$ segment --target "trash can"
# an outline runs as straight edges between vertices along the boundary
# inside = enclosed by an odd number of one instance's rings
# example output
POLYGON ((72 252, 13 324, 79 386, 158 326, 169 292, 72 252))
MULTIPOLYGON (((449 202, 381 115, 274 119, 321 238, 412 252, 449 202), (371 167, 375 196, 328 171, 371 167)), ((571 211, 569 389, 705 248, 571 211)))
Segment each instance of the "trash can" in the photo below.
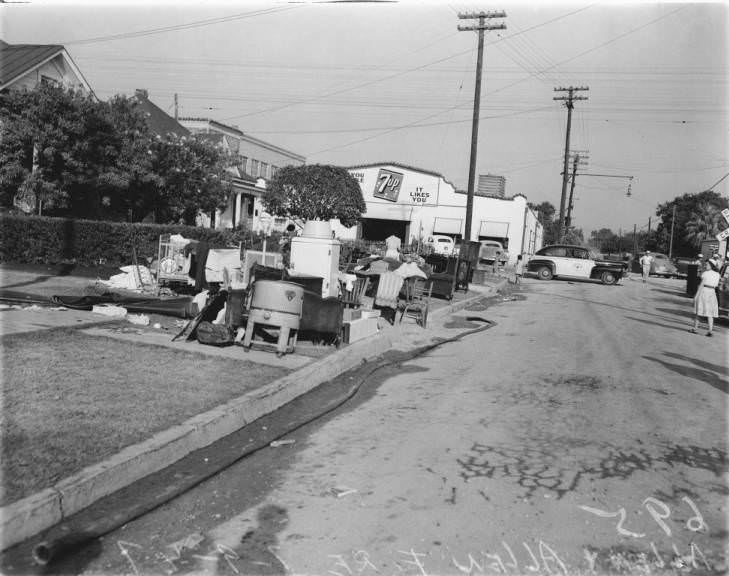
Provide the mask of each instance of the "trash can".
POLYGON ((700 282, 699 269, 699 264, 687 264, 687 277, 686 294, 691 297, 695 295, 700 282))

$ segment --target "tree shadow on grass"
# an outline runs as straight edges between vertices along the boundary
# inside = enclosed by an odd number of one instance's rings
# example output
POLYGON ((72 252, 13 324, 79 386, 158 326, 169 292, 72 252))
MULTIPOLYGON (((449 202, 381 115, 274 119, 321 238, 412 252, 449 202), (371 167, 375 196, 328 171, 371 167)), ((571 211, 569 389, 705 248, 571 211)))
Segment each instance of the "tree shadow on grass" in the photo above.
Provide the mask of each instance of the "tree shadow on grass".
MULTIPOLYGON (((642 356, 643 358, 662 365, 666 368, 679 374, 685 377, 694 379, 707 384, 716 389, 726 394, 729 394, 729 381, 722 378, 712 370, 671 363, 660 359, 647 356, 642 356)), ((692 358, 688 360, 695 362, 692 358)))
POLYGON ((62 264, 55 265, 50 273, 45 274, 41 274, 29 280, 8 285, 2 286, 2 289, 18 288, 25 286, 30 286, 43 283, 58 277, 69 276, 76 267, 76 265, 71 263, 60 263, 62 264))

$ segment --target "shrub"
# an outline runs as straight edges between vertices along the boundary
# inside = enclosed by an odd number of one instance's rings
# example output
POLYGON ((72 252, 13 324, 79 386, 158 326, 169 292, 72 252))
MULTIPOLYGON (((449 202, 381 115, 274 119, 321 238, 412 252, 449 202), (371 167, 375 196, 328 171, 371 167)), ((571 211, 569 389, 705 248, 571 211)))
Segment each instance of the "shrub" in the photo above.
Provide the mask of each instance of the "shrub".
MULTIPOLYGON (((95 266, 101 264, 108 266, 121 266, 131 264, 134 250, 140 263, 144 263, 146 258, 156 258, 158 254, 159 237, 164 234, 180 234, 187 238, 207 242, 213 249, 240 245, 247 249, 262 249, 263 238, 243 229, 214 229, 181 225, 167 225, 97 221, 47 217, 8 213, 0 216, 0 262, 9 262, 25 264, 45 264, 72 263, 84 266, 95 266)), ((277 249, 279 235, 273 234, 268 240, 269 250, 277 249)))

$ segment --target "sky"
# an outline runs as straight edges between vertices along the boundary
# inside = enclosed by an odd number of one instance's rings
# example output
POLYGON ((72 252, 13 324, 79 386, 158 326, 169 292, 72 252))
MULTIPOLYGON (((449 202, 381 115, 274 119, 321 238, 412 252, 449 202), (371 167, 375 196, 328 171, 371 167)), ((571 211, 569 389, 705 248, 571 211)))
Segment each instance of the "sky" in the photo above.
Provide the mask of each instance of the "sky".
POLYGON ((524 194, 532 203, 550 202, 559 210, 568 112, 556 88, 581 87, 572 114, 569 149, 587 159, 575 178, 573 223, 587 234, 602 227, 625 233, 657 226, 656 206, 681 195, 711 189, 729 198, 729 3, 638 2, 591 4, 575 2, 495 3, 430 1, 372 2, 242 2, 202 2, 155 0, 145 2, 101 3, 34 0, 0 4, 0 38, 9 43, 63 44, 100 100, 144 88, 153 102, 172 115, 176 93, 180 117, 202 117, 237 126, 246 133, 306 157, 307 162, 351 166, 391 161, 439 173, 460 190, 468 187, 478 34, 457 29, 478 22, 458 17, 479 12, 506 13, 487 22, 507 28, 485 31, 476 173, 505 176, 507 195, 524 194))

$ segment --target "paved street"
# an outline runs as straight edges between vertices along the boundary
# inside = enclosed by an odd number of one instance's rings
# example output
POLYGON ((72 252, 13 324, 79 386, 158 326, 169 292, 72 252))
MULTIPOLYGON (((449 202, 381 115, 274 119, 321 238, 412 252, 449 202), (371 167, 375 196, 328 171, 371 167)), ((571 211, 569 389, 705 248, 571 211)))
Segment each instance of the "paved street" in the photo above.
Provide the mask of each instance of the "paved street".
POLYGON ((684 281, 652 279, 647 285, 629 278, 613 288, 595 283, 525 280, 522 290, 488 309, 465 311, 458 322, 465 328, 481 325, 468 316, 493 320, 497 325, 459 341, 447 343, 415 359, 376 371, 349 404, 285 437, 296 442, 263 449, 167 505, 115 531, 77 557, 74 570, 89 574, 252 574, 464 574, 722 573, 726 568, 727 458, 726 454, 727 322, 721 321, 714 338, 688 334, 691 301, 683 296, 684 281))

